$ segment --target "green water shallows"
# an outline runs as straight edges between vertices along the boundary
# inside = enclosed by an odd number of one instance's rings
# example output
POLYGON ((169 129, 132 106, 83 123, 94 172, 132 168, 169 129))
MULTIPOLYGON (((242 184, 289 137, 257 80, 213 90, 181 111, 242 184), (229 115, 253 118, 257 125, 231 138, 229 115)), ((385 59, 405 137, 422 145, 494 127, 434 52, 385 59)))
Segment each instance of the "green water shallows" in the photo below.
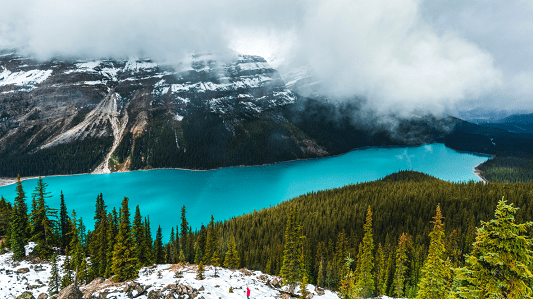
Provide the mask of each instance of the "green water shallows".
MULTIPOLYGON (((194 229, 208 223, 211 215, 217 220, 223 220, 274 205, 280 202, 309 192, 345 186, 351 184, 379 179, 396 171, 410 169, 423 172, 444 180, 459 182, 479 179, 472 171, 477 164, 487 161, 488 157, 456 152, 439 143, 417 147, 373 148, 358 150, 336 157, 288 162, 265 166, 237 167, 206 171, 195 171, 170 169, 94 175, 80 175, 48 177, 44 179, 52 196, 47 202, 50 207, 59 208, 59 193, 63 191, 68 211, 76 210, 77 215, 83 217, 87 229, 92 229, 97 194, 102 193, 109 212, 115 206, 118 212, 123 197, 128 197, 131 216, 135 211, 135 206, 139 205, 143 216, 149 215, 153 231, 160 225, 167 240, 172 227, 180 223, 180 209, 185 204, 187 211, 187 219, 194 229)), ((31 195, 36 185, 36 179, 23 181, 23 186, 28 198, 27 203, 31 204, 31 195)), ((0 187, 0 194, 12 202, 15 196, 15 185, 0 187)))

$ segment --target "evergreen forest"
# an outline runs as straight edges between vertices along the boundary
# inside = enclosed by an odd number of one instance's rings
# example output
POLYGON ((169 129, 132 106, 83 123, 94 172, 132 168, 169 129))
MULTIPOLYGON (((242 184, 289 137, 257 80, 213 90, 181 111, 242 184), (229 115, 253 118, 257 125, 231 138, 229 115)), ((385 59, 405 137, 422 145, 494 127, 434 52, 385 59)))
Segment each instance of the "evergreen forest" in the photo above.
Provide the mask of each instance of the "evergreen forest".
POLYGON ((532 294, 532 257, 533 183, 474 182, 454 183, 443 181, 419 172, 401 171, 377 181, 306 194, 274 206, 223 221, 216 221, 211 215, 208 226, 192 228, 187 221, 186 207, 182 206, 179 223, 169 232, 150 222, 149 215, 141 215, 141 207, 128 207, 128 199, 124 198, 120 207, 106 207, 102 193, 95 196, 94 227, 87 228, 73 210, 69 213, 62 193, 60 207, 49 207, 45 202, 50 195, 43 180, 39 179, 34 191, 23 190, 20 178, 15 186, 17 193, 16 199, 0 199, 0 235, 6 236, 1 250, 12 250, 15 259, 25 259, 24 245, 31 241, 36 244, 33 254, 45 259, 55 259, 56 254, 67 254, 64 276, 57 280, 62 288, 72 283, 76 268, 79 282, 86 283, 97 277, 112 277, 116 281, 124 281, 135 277, 142 266, 163 263, 189 263, 237 268, 245 267, 281 276, 285 284, 303 286, 309 283, 340 292, 342 298, 374 297, 378 295, 414 298, 530 298, 532 294), (170 236, 167 243, 163 242, 163 234, 170 236))

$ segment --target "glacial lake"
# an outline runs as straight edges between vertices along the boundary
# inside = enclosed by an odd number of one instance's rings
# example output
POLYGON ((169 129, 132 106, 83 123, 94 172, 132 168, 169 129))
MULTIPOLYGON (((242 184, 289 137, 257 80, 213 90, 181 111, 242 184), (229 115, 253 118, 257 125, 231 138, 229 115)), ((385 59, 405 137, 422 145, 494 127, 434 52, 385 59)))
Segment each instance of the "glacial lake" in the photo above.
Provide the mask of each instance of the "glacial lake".
MULTIPOLYGON (((440 144, 431 144, 416 147, 369 148, 356 150, 340 156, 317 159, 294 161, 262 166, 235 167, 204 171, 169 169, 93 175, 92 174, 48 177, 43 179, 52 195, 47 204, 53 208, 59 208, 59 196, 62 189, 69 213, 74 209, 78 217, 82 216, 88 231, 93 229, 96 197, 101 192, 109 212, 114 206, 119 210, 123 198, 128 196, 130 212, 133 218, 135 206, 139 204, 142 217, 149 215, 154 239, 158 225, 162 226, 164 239, 168 240, 171 227, 176 227, 180 222, 180 209, 185 204, 187 213, 186 217, 193 230, 208 223, 212 214, 216 220, 223 220, 274 205, 297 196, 311 192, 380 179, 387 175, 400 170, 414 170, 426 173, 444 180, 458 182, 481 181, 473 172, 473 168, 490 157, 457 152, 440 144)), ((22 181, 29 208, 31 205, 31 195, 36 185, 36 179, 22 181)), ((16 195, 15 185, 0 187, 0 195, 12 202, 16 195)))

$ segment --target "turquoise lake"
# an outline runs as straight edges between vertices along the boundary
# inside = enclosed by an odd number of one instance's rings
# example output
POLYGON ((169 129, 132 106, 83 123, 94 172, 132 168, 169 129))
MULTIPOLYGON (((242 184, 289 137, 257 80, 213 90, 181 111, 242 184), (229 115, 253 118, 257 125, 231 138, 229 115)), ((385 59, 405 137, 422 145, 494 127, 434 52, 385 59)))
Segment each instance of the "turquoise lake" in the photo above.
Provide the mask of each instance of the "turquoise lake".
MULTIPOLYGON (((81 175, 48 177, 44 179, 52 196, 46 203, 53 208, 59 208, 59 193, 63 191, 69 213, 74 209, 79 217, 83 217, 87 229, 92 231, 95 206, 97 194, 102 193, 109 212, 114 206, 119 210, 123 197, 128 197, 131 216, 135 213, 135 206, 140 205, 142 217, 149 215, 153 233, 161 225, 165 239, 169 237, 170 229, 180 223, 180 209, 185 204, 187 212, 187 220, 194 229, 208 223, 211 215, 217 220, 223 220, 274 205, 294 197, 314 191, 340 187, 350 184, 376 180, 399 170, 414 170, 423 172, 444 180, 457 182, 475 180, 480 180, 472 171, 476 165, 485 161, 489 157, 453 151, 442 144, 432 144, 417 147, 373 148, 356 150, 340 156, 318 159, 295 161, 263 166, 235 167, 206 171, 198 171, 169 169, 93 175, 89 174, 81 175)), ((28 206, 31 206, 31 195, 36 185, 36 179, 22 181, 26 193, 28 206)), ((0 187, 0 195, 12 202, 15 196, 15 185, 0 187)))

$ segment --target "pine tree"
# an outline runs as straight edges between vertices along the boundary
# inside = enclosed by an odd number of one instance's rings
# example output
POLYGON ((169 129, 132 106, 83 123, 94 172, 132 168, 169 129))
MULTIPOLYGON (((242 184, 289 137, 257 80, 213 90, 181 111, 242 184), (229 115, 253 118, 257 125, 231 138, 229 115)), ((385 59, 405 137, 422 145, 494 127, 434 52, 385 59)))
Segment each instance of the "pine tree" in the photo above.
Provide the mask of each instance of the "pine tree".
POLYGON ((213 254, 217 249, 217 237, 214 225, 214 219, 213 215, 211 215, 211 219, 208 225, 207 230, 207 235, 206 242, 205 253, 203 257, 203 261, 208 265, 212 264, 212 261, 211 261, 213 254))
POLYGON ((358 261, 358 268, 359 268, 356 286, 356 289, 360 290, 358 294, 363 297, 373 297, 375 289, 373 272, 374 268, 374 261, 373 252, 374 248, 372 226, 372 212, 370 206, 369 207, 367 213, 366 221, 364 227, 365 234, 363 240, 362 249, 362 253, 358 261))
POLYGON ((387 270, 387 263, 383 249, 380 242, 378 246, 378 248, 376 256, 378 265, 376 270, 377 286, 378 295, 386 295, 386 284, 388 271, 387 270))
POLYGON ((16 191, 17 195, 15 199, 14 205, 17 213, 17 215, 20 219, 23 232, 23 243, 25 244, 30 237, 31 233, 29 222, 28 209, 25 200, 26 200, 25 193, 23 189, 20 175, 17 176, 16 191))
POLYGON ((19 208, 17 203, 12 210, 11 218, 10 235, 11 238, 9 242, 13 253, 13 260, 22 260, 25 256, 25 251, 24 247, 25 243, 24 240, 25 233, 20 215, 18 210, 19 208))
POLYGON ((393 292, 395 297, 402 297, 404 294, 405 281, 406 277, 408 257, 407 252, 409 240, 408 236, 403 232, 399 239, 398 247, 396 253, 396 269, 394 274, 393 287, 393 292))
POLYGON ((49 295, 53 295, 58 293, 61 286, 61 279, 58 268, 57 261, 57 256, 58 255, 54 254, 51 261, 52 265, 51 270, 51 274, 48 285, 48 291, 49 295))
POLYGON ((162 239, 162 230, 160 226, 159 226, 156 234, 156 238, 154 242, 154 252, 155 260, 156 264, 160 264, 164 263, 164 255, 162 239))
POLYGON ((215 250, 211 258, 211 263, 214 268, 214 277, 218 277, 217 272, 217 267, 221 266, 220 265, 220 258, 218 252, 218 250, 215 250))
POLYGON ((187 239, 188 235, 188 225, 189 225, 186 219, 186 210, 184 205, 181 210, 181 229, 179 238, 180 242, 180 249, 183 253, 185 256, 185 260, 189 260, 188 241, 187 239))
POLYGON ((67 207, 66 207, 63 193, 61 190, 60 199, 60 224, 59 224, 61 232, 60 233, 60 238, 61 248, 65 250, 70 242, 69 234, 70 232, 70 227, 69 222, 70 220, 68 214, 67 207))
POLYGON ((169 254, 168 252, 169 257, 168 258, 167 263, 173 264, 176 262, 177 256, 177 252, 175 252, 176 246, 175 247, 176 242, 174 228, 173 226, 171 229, 170 239, 168 245, 169 249, 168 247, 169 254))
POLYGON ((198 247, 200 246, 198 246, 195 253, 194 263, 198 265, 202 260, 203 259, 202 256, 202 252, 200 248, 198 247))
POLYGON ((139 267, 147 265, 146 261, 143 256, 143 250, 145 250, 148 248, 143 248, 143 242, 145 230, 142 221, 142 217, 141 217, 139 205, 137 205, 136 208, 133 223, 133 238, 134 254, 139 262, 139 267))
POLYGON ((179 259, 179 263, 182 264, 186 262, 186 260, 183 250, 180 250, 179 259))
POLYGON ((510 299, 531 298, 532 292, 530 286, 533 276, 529 269, 532 265, 532 259, 533 253, 531 249, 533 242, 527 235, 528 229, 533 225, 532 221, 521 224, 515 224, 515 214, 518 209, 509 204, 502 198, 498 203, 495 213, 494 219, 487 222, 481 222, 481 226, 477 231, 477 236, 474 243, 472 252, 466 256, 466 266, 457 270, 457 279, 464 284, 456 290, 452 297, 473 298, 506 298, 510 299))
POLYGON ((71 268, 71 260, 69 255, 68 254, 68 249, 67 247, 67 252, 64 263, 63 264, 63 273, 65 273, 61 281, 61 289, 62 289, 68 286, 73 283, 74 279, 71 268))
POLYGON ((130 215, 128 205, 129 198, 125 197, 122 202, 120 212, 120 216, 118 234, 116 237, 116 242, 113 249, 112 268, 114 275, 114 282, 121 282, 136 277, 138 273, 138 261, 133 252, 133 244, 130 223, 130 215))
POLYGON ((201 260, 199 264, 198 263, 197 272, 196 279, 199 280, 203 280, 204 278, 204 268, 203 263, 201 260))
POLYGON ((32 205, 32 213, 30 217, 31 223, 31 236, 30 241, 36 242, 36 248, 33 250, 42 258, 48 258, 52 252, 51 247, 54 245, 55 237, 54 233, 57 226, 57 221, 53 219, 57 217, 57 210, 51 210, 45 203, 46 198, 50 198, 49 194, 46 190, 47 184, 43 182, 42 178, 39 178, 37 182, 37 186, 33 195, 35 206, 32 205))
POLYGON ((302 228, 299 224, 298 217, 295 209, 291 207, 289 212, 289 216, 287 221, 284 242, 285 240, 283 260, 280 275, 285 285, 293 285, 302 278, 301 275, 301 263, 299 262, 300 250, 302 247, 302 241, 303 237, 301 233, 302 228))
POLYGON ((321 260, 319 265, 319 269, 317 277, 317 286, 322 287, 324 287, 325 279, 325 269, 324 271, 325 266, 323 260, 321 260))
POLYGON ((108 221, 107 237, 106 238, 107 242, 106 249, 106 266, 105 270, 104 277, 109 277, 114 274, 112 264, 114 247, 115 243, 115 239, 117 235, 118 231, 118 221, 115 208, 113 208, 112 212, 108 213, 107 217, 108 221))
POLYGON ((92 240, 90 243, 89 248, 91 255, 91 272, 94 277, 100 277, 105 276, 105 272, 107 267, 108 232, 109 226, 109 220, 107 216, 106 206, 103 199, 103 194, 98 194, 95 207, 95 214, 94 219, 95 221, 94 230, 92 234, 92 240))
POLYGON ((154 263, 155 259, 153 255, 154 252, 152 244, 151 230, 149 217, 145 217, 144 226, 144 235, 142 247, 143 248, 142 253, 142 264, 147 265, 154 263))
POLYGON ((452 267, 446 259, 445 261, 445 240, 444 225, 442 221, 443 217, 439 206, 436 207, 436 215, 431 223, 434 223, 433 231, 429 234, 430 240, 430 244, 428 256, 421 271, 421 278, 419 284, 418 283, 419 289, 416 299, 423 299, 446 298, 449 290, 451 279, 450 267, 452 267))
POLYGON ((224 267, 229 268, 238 268, 240 263, 240 261, 238 253, 236 249, 236 245, 235 238, 233 235, 232 237, 229 244, 228 245, 228 250, 225 255, 224 263, 224 267))

